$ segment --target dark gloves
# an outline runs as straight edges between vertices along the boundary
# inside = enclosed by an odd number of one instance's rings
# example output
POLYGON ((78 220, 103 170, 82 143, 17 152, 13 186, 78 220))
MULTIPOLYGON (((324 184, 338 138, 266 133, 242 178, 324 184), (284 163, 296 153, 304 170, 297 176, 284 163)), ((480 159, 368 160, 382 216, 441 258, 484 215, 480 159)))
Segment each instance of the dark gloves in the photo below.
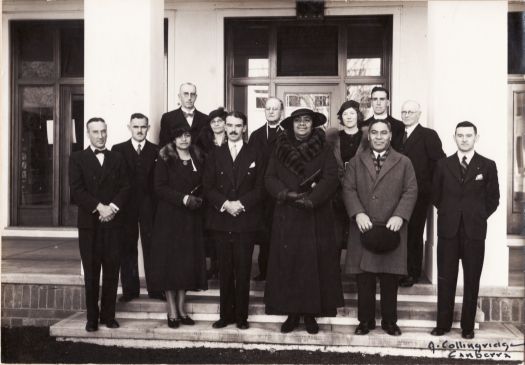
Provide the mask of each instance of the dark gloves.
POLYGON ((295 200, 296 201, 292 204, 296 207, 302 209, 313 209, 314 206, 312 201, 310 199, 303 197, 299 198, 301 199, 295 200))
POLYGON ((286 195, 286 201, 288 201, 293 202, 298 200, 299 199, 304 198, 302 197, 306 194, 302 193, 298 193, 294 191, 288 191, 286 195))
POLYGON ((188 199, 187 200, 186 205, 190 210, 194 210, 200 208, 203 202, 203 199, 192 195, 188 195, 188 199))

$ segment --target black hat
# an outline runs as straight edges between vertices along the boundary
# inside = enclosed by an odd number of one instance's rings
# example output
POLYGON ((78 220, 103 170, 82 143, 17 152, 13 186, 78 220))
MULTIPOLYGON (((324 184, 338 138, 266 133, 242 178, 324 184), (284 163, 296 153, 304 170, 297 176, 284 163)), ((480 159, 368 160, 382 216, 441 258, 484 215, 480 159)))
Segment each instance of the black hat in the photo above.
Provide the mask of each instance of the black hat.
POLYGON ((395 249, 399 246, 400 242, 400 235, 399 231, 394 232, 386 228, 385 224, 380 224, 374 223, 372 229, 361 234, 361 242, 366 249, 373 253, 380 254, 384 254, 389 252, 395 249))
POLYGON ((341 116, 346 109, 351 108, 353 108, 357 113, 360 109, 360 104, 357 102, 353 100, 348 100, 343 103, 337 113, 338 116, 341 116))
POLYGON ((220 117, 224 122, 228 113, 223 107, 220 107, 216 109, 209 113, 210 122, 214 120, 216 117, 220 117))
POLYGON ((322 113, 314 112, 313 110, 305 108, 301 108, 294 111, 290 116, 286 118, 280 123, 281 127, 288 129, 292 128, 294 118, 299 117, 304 115, 308 115, 312 118, 313 122, 312 128, 318 127, 326 123, 327 119, 322 113))

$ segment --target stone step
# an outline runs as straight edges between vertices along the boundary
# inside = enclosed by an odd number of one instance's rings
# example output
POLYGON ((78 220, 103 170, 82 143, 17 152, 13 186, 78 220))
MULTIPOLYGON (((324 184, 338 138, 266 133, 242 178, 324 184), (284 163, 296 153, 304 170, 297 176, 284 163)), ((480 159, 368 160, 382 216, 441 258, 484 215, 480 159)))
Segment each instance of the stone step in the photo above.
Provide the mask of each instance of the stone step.
POLYGON ((430 336, 428 328, 414 328, 401 326, 403 334, 398 337, 388 336, 380 327, 364 336, 354 335, 355 325, 342 325, 326 323, 320 323, 320 332, 316 335, 306 334, 303 324, 294 332, 287 334, 279 333, 280 323, 262 323, 250 321, 250 329, 241 331, 233 325, 220 329, 213 329, 210 321, 200 320, 193 326, 182 326, 177 329, 168 328, 165 319, 146 318, 146 319, 118 317, 121 328, 111 329, 101 326, 97 332, 88 332, 84 331, 85 321, 85 313, 80 312, 50 327, 50 334, 63 340, 97 343, 103 345, 111 345, 135 347, 158 347, 162 348, 185 347, 223 347, 260 348, 268 350, 294 349, 347 352, 387 353, 391 355, 438 357, 455 357, 509 359, 523 359, 523 334, 511 325, 499 323, 484 323, 476 332, 475 340, 462 340, 459 330, 454 329, 445 336, 440 337, 430 336))
MULTIPOLYGON (((431 322, 435 321, 436 315, 436 303, 427 301, 418 302, 416 301, 398 301, 398 318, 431 322)), ((143 313, 147 312, 152 313, 166 313, 166 303, 158 300, 152 300, 143 295, 141 297, 126 303, 117 303, 117 312, 143 313)), ((194 295, 187 295, 186 310, 191 314, 215 314, 219 313, 219 298, 216 296, 194 295)), ((345 307, 338 308, 338 316, 357 318, 357 298, 345 299, 345 307)), ((265 308, 262 297, 250 297, 249 315, 265 315, 265 308)), ((459 321, 460 317, 461 307, 461 303, 456 303, 454 314, 454 321, 459 321)), ((484 322, 484 313, 478 308, 476 315, 476 322, 484 322)), ((377 301, 376 312, 380 316, 380 305, 377 301)))

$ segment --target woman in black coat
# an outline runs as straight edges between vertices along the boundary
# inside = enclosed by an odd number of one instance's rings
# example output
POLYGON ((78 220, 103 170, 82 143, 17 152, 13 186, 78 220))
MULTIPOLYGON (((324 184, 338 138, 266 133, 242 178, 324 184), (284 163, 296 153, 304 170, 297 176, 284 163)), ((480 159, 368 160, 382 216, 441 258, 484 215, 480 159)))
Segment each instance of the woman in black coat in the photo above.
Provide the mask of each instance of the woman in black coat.
POLYGON ((196 195, 201 183, 202 165, 199 159, 191 147, 191 136, 189 128, 179 128, 171 131, 172 142, 163 147, 160 151, 155 169, 154 186, 158 199, 158 205, 155 218, 152 242, 152 258, 153 266, 152 281, 155 291, 165 291, 168 305, 168 326, 172 328, 178 327, 180 323, 187 325, 193 325, 194 321, 187 315, 184 307, 186 290, 207 290, 206 265, 203 239, 202 204, 202 199, 196 195))
POLYGON ((277 201, 274 213, 265 295, 266 313, 283 313, 289 316, 280 328, 282 333, 294 331, 303 315, 306 329, 311 335, 319 331, 315 316, 336 316, 337 308, 344 305, 342 291, 338 249, 335 238, 331 200, 339 184, 336 161, 331 148, 326 142, 324 131, 318 127, 326 121, 324 115, 305 109, 298 109, 280 124, 285 129, 279 136, 265 176, 265 185, 267 190, 277 201))
MULTIPOLYGON (((331 128, 326 131, 327 139, 331 146, 338 165, 338 174, 341 182, 343 179, 346 165, 357 153, 367 148, 368 144, 368 127, 358 127, 362 124, 364 117, 360 110, 360 104, 353 100, 348 100, 342 104, 337 114, 342 129, 331 128)), ((339 188, 333 200, 333 206, 335 218, 336 234, 336 239, 342 249, 346 248, 347 244, 349 227, 350 222, 343 202, 341 188, 339 188)))

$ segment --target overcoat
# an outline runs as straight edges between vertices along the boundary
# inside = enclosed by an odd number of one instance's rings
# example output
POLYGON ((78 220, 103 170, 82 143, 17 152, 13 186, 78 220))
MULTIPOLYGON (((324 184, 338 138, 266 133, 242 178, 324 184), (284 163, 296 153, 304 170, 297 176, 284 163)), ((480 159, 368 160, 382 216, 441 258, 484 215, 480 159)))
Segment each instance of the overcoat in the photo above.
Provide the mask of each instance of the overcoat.
MULTIPOLYGON (((296 313, 332 316, 336 314, 336 309, 344 305, 343 301, 339 260, 339 249, 336 244, 331 199, 337 188, 339 181, 337 174, 337 164, 331 148, 324 142, 324 132, 317 128, 314 133, 322 134, 321 145, 315 157, 304 163, 304 172, 301 176, 295 173, 278 158, 279 145, 274 151, 270 159, 265 178, 265 185, 268 192, 276 199, 286 191, 297 191, 299 183, 319 169, 322 177, 307 196, 313 203, 313 209, 301 209, 281 201, 277 203, 274 212, 265 295, 266 313, 296 313)), ((289 138, 283 132, 278 139, 289 138)))
POLYGON ((206 266, 203 237, 203 215, 202 208, 191 210, 183 204, 184 196, 190 194, 192 190, 201 184, 202 166, 192 152, 192 159, 196 172, 191 163, 186 165, 177 157, 173 145, 168 143, 161 151, 155 167, 154 188, 158 199, 158 203, 153 232, 151 259, 152 263, 150 284, 153 291, 186 289, 190 290, 207 289, 206 266), (171 154, 167 155, 167 147, 171 147, 171 154))
POLYGON ((414 171, 410 159, 391 148, 378 175, 376 172, 370 149, 364 150, 351 159, 346 170, 343 182, 343 198, 350 220, 350 226, 345 267, 346 274, 357 274, 365 272, 380 273, 387 273, 403 275, 407 274, 407 224, 417 199, 417 184, 414 171), (400 216, 404 221, 400 233, 401 239, 400 245, 394 250, 385 254, 375 254, 367 250, 362 246, 360 232, 355 221, 355 216, 359 213, 364 213, 368 215, 373 223, 386 223, 391 216, 400 216))

